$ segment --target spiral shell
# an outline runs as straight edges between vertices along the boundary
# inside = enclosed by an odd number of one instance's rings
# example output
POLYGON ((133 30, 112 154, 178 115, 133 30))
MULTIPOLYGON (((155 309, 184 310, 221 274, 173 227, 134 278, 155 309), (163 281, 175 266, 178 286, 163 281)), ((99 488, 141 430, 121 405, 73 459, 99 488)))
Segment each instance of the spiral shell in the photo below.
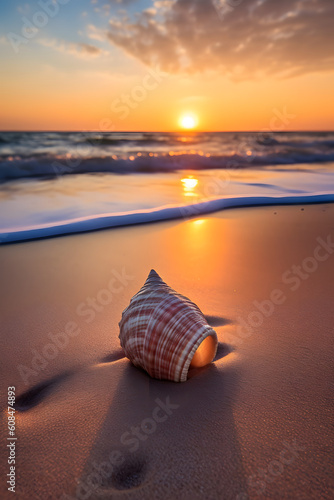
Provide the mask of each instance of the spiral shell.
POLYGON ((151 270, 146 282, 139 292, 132 298, 128 307, 124 310, 120 324, 120 343, 126 355, 134 365, 142 368, 153 378, 183 382, 187 380, 188 371, 190 366, 204 366, 212 361, 215 356, 218 342, 216 333, 208 324, 199 308, 187 298, 179 294, 167 285, 154 270, 151 270))

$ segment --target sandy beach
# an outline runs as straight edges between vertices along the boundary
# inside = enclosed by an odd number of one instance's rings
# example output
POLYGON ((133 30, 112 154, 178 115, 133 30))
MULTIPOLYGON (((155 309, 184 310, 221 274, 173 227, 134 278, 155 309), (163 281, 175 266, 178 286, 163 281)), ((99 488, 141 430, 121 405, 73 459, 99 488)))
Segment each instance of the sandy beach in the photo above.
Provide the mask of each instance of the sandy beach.
POLYGON ((201 218, 124 228, 0 247, 2 332, 1 337, 1 499, 14 498, 5 479, 8 472, 7 387, 15 387, 16 403, 16 497, 20 499, 94 499, 165 500, 330 499, 334 497, 333 468, 333 384, 334 204, 228 210, 201 218), (140 289, 152 267, 173 288, 197 303, 218 334, 219 346, 215 362, 202 369, 191 369, 187 383, 152 380, 145 372, 133 367, 120 348, 118 323, 132 296, 140 289))

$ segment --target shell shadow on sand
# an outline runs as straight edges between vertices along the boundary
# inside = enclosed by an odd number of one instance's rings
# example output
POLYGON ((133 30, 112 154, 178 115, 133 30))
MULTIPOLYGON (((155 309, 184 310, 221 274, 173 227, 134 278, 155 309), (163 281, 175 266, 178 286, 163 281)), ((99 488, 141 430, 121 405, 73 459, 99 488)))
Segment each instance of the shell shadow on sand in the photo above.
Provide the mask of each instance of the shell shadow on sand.
POLYGON ((203 315, 210 326, 215 327, 225 326, 232 323, 232 321, 226 318, 220 316, 210 315, 203 315))
POLYGON ((29 410, 33 408, 39 404, 61 383, 66 379, 70 377, 74 372, 72 371, 67 371, 56 376, 52 378, 42 382, 34 386, 27 391, 21 394, 16 398, 15 409, 20 412, 24 412, 29 410))
MULTIPOLYGON (((244 485, 244 474, 239 444, 233 417, 233 401, 238 385, 238 373, 230 366, 226 369, 213 363, 201 369, 191 368, 187 383, 177 383, 152 379, 145 371, 134 367, 130 362, 125 365, 110 407, 91 447, 91 453, 86 462, 81 479, 83 483, 92 472, 92 464, 105 463, 107 457, 116 449, 123 459, 102 482, 99 488, 99 498, 118 497, 122 490, 126 490, 129 499, 171 498, 197 499, 199 491, 203 491, 211 498, 224 498, 224 492, 230 491, 238 493, 244 485), (155 422, 154 415, 159 415, 161 421, 155 422), (166 414, 164 419, 163 408, 166 414)), ((221 359, 231 351, 228 345, 220 343, 218 347, 217 359, 221 359)))

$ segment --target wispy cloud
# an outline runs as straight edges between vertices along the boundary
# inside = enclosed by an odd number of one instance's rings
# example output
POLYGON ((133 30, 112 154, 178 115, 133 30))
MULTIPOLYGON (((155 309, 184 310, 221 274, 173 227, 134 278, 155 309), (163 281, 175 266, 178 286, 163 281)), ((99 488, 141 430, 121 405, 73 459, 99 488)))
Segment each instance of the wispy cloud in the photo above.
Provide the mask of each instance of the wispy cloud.
POLYGON ((91 24, 89 24, 86 29, 87 33, 87 35, 90 39, 95 40, 102 42, 107 40, 107 32, 104 30, 102 30, 91 24))
POLYGON ((108 1, 112 4, 124 5, 122 6, 128 5, 132 3, 134 3, 138 0, 110 0, 108 1))
POLYGON ((217 2, 226 6, 222 0, 158 0, 153 3, 154 9, 143 10, 134 20, 118 17, 112 18, 109 25, 108 37, 111 43, 119 47, 148 66, 159 65, 162 69, 171 73, 193 73, 211 71, 230 76, 232 79, 239 80, 268 75, 277 75, 288 77, 311 72, 334 70, 334 32, 333 28, 334 4, 333 0, 243 0, 233 8, 225 8, 218 13, 216 8, 217 2))
POLYGON ((109 53, 100 48, 90 44, 84 43, 69 43, 61 40, 45 38, 41 38, 36 41, 41 45, 53 49, 60 52, 82 58, 96 57, 107 54, 109 53))

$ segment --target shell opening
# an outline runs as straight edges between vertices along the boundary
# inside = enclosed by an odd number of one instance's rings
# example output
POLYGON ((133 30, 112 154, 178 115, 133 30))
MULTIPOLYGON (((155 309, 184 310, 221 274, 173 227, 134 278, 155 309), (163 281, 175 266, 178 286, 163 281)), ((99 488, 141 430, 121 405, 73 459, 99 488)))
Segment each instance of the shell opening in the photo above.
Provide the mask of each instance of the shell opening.
POLYGON ((204 339, 195 352, 190 365, 192 367, 196 367, 196 368, 205 366, 210 363, 211 363, 215 355, 217 346, 216 341, 214 337, 210 335, 204 339))

